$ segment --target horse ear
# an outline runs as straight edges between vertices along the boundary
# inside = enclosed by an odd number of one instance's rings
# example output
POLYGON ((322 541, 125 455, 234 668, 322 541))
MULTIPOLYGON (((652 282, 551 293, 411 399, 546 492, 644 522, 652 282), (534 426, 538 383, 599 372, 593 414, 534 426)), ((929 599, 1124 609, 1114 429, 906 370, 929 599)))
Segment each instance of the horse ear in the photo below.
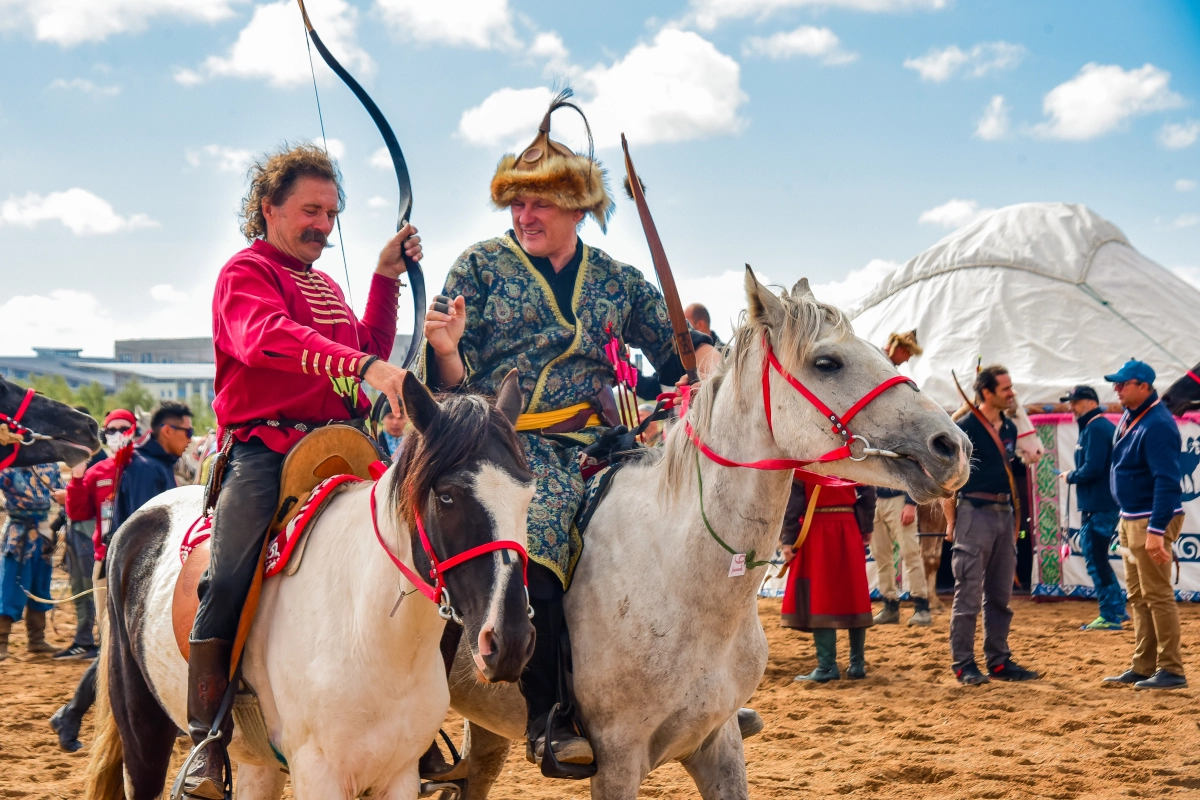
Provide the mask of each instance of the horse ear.
POLYGON ((793 299, 808 299, 815 300, 815 297, 811 289, 807 278, 802 278, 793 285, 790 293, 793 299))
POLYGON ((524 400, 520 387, 517 369, 511 369, 502 381, 497 395, 496 406, 510 423, 515 426, 524 404, 524 400))
POLYGON ((778 297, 768 289, 759 283, 749 264, 746 265, 745 286, 747 295, 749 318, 768 328, 776 328, 782 326, 785 316, 784 308, 778 297))
POLYGON ((424 434, 439 416, 441 412, 437 402, 431 393, 412 371, 408 371, 404 378, 402 386, 402 398, 407 415, 418 432, 424 434))

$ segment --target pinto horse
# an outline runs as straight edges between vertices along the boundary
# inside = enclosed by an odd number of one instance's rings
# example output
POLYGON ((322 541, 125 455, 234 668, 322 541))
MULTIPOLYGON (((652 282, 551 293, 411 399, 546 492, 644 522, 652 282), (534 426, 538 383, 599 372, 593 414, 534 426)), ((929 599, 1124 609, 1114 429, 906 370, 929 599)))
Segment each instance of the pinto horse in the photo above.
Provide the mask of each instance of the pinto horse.
POLYGON ((90 416, 26 388, 0 378, 0 468, 12 466, 21 467, 44 463, 64 462, 71 466, 81 463, 100 448, 97 422, 90 416))
MULTIPOLYGON (((748 798, 747 771, 737 713, 756 690, 766 669, 768 649, 755 601, 765 559, 776 546, 795 467, 808 462, 809 471, 905 490, 920 502, 949 496, 968 479, 970 444, 943 409, 901 377, 882 351, 856 336, 842 311, 816 300, 804 279, 781 297, 762 287, 748 267, 745 278, 749 309, 721 366, 691 397, 682 422, 673 426, 664 444, 618 470, 587 528, 584 549, 564 605, 573 645, 573 685, 580 719, 594 747, 597 769, 590 785, 593 800, 634 800, 647 773, 667 762, 681 761, 705 800, 748 798), (742 565, 715 541, 714 533, 739 554, 742 565)), ((515 686, 482 684, 472 679, 472 655, 461 645, 451 680, 451 707, 468 719, 468 798, 483 799, 503 766, 511 741, 525 738, 525 705, 515 686)))
POLYGON ((1162 395, 1162 402, 1174 416, 1182 416, 1185 412, 1200 410, 1200 362, 1189 370, 1169 387, 1162 395))
MULTIPOLYGON (((236 727, 228 751, 237 765, 238 800, 279 798, 287 778, 277 762, 286 762, 297 800, 370 797, 380 800, 413 800, 420 790, 418 765, 444 718, 450 698, 440 643, 447 618, 461 620, 476 671, 488 681, 516 681, 532 651, 534 637, 523 574, 526 516, 534 485, 513 426, 522 404, 515 371, 503 382, 494 409, 479 396, 453 395, 438 402, 410 372, 401 392, 415 431, 400 460, 375 483, 361 482, 336 495, 310 525, 301 568, 295 574, 266 580, 242 659, 241 679, 256 695, 276 759, 264 759, 249 748, 236 727), (442 608, 414 592, 434 594, 433 587, 406 578, 437 574, 442 608), (468 551, 469 561, 447 562, 468 551)), ((203 487, 191 485, 166 492, 142 507, 116 532, 108 552, 109 594, 97 722, 87 797, 93 800, 147 800, 161 796, 178 728, 186 728, 187 665, 172 633, 172 594, 181 568, 180 547, 186 531, 201 513, 203 487)))

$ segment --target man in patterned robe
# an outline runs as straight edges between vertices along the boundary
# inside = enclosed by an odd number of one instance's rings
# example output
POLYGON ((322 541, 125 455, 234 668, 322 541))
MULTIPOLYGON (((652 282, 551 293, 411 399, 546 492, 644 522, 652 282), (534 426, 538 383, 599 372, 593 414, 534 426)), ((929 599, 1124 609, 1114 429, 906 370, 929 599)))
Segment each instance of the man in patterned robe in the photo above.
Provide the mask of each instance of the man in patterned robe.
MULTIPOLYGON (((561 94, 547 112, 535 141, 518 156, 504 156, 490 186, 494 205, 511 210, 513 227, 506 235, 474 244, 459 257, 448 274, 444 290, 431 305, 425 324, 426 347, 421 362, 427 384, 439 390, 458 388, 493 395, 509 370, 517 369, 526 404, 516 426, 537 485, 528 514, 529 590, 537 635, 535 651, 519 683, 528 707, 527 758, 540 765, 544 751, 547 717, 558 696, 560 641, 566 634, 561 603, 584 544, 574 521, 585 492, 579 453, 617 420, 602 409, 610 405, 614 369, 604 350, 611 340, 641 349, 666 383, 674 383, 685 373, 675 351, 667 310, 659 292, 639 270, 581 242, 576 230, 589 213, 604 231, 613 206, 600 165, 589 156, 578 155, 549 138, 551 112, 564 105, 574 108, 561 94)), ((559 763, 588 764, 594 759, 590 745, 575 727, 562 723, 551 732, 552 749, 559 763)), ((707 337, 694 335, 701 362, 716 355, 707 337)))

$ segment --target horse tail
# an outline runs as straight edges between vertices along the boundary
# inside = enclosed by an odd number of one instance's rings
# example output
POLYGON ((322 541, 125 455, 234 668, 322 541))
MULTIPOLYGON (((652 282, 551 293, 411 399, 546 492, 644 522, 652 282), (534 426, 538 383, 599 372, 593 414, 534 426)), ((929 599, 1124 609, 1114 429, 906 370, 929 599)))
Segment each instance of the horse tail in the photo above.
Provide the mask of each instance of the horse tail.
POLYGON ((115 718, 112 712, 109 696, 109 654, 116 641, 110 633, 112 614, 104 614, 101 626, 104 645, 101 650, 97 679, 95 710, 95 739, 91 749, 91 756, 86 775, 85 800, 125 800, 123 758, 123 745, 115 718))

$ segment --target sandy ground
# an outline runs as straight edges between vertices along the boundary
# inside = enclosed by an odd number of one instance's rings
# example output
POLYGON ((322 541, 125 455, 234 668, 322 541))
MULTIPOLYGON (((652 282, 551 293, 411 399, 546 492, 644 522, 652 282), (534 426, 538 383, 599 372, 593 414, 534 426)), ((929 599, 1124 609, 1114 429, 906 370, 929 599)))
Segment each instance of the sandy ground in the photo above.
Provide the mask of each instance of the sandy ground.
MULTIPOLYGON (((760 613, 772 647, 768 670, 751 703, 764 717, 767 728, 745 746, 752 798, 812 798, 845 795, 876 798, 1052 798, 1070 800, 1200 794, 1200 706, 1195 689, 1156 694, 1102 686, 1099 679, 1125 669, 1132 646, 1132 633, 1082 633, 1076 628, 1096 615, 1094 604, 1079 602, 1040 604, 1018 598, 1011 643, 1019 661, 1045 675, 1038 683, 958 687, 947 668, 947 613, 936 616, 933 628, 879 627, 867 634, 869 678, 817 686, 792 683, 793 676, 815 666, 810 638, 778 626, 778 601, 760 601, 760 613)), ((15 626, 11 657, 0 665, 0 798, 81 798, 87 748, 74 755, 60 752, 45 720, 69 697, 85 664, 79 662, 60 663, 24 652, 24 624, 15 626)), ((491 796, 503 800, 544 800, 587 797, 588 785, 545 780, 523 758, 523 749, 514 747, 504 775, 491 796)), ((684 770, 673 763, 654 772, 643 787, 640 797, 698 798, 684 770)), ((1200 680, 1200 606, 1182 606, 1186 662, 1194 681, 1200 680)), ((74 626, 70 608, 56 613, 53 641, 66 645, 74 626)), ((843 671, 846 659, 844 634, 839 643, 843 671)), ((84 744, 91 744, 90 723, 85 723, 84 744)))

